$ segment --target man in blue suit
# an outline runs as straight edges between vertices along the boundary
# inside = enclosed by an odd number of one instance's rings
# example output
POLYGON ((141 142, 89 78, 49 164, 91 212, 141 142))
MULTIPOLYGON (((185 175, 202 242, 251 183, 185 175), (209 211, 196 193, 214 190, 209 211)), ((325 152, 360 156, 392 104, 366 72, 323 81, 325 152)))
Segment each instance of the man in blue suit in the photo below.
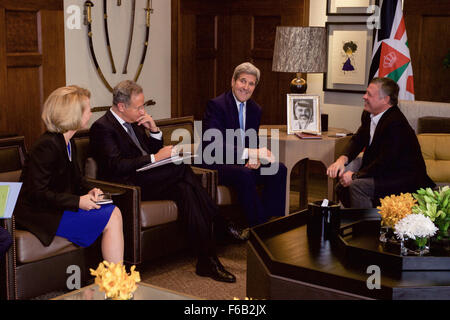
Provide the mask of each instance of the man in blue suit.
MULTIPOLYGON (((203 119, 203 160, 207 167, 218 171, 219 184, 228 186, 237 191, 239 202, 244 208, 249 225, 254 226, 265 222, 274 216, 283 216, 285 212, 286 198, 286 180, 287 168, 281 163, 274 165, 274 158, 270 150, 266 148, 261 148, 259 144, 258 133, 261 117, 261 108, 251 97, 260 79, 260 70, 250 63, 246 62, 236 67, 231 82, 231 90, 209 101, 203 119), (213 138, 208 144, 204 138, 215 134, 207 134, 210 129, 217 134, 219 130, 223 138, 223 149, 214 151, 223 153, 220 161, 208 162, 208 151, 212 150, 208 145, 218 143, 213 138), (266 174, 262 169, 268 166, 279 168, 270 174, 266 174), (257 188, 260 184, 263 188, 262 195, 258 194, 257 188), (232 139, 230 139, 230 131, 235 133, 232 139)), ((214 153, 210 158, 218 159, 214 153)))

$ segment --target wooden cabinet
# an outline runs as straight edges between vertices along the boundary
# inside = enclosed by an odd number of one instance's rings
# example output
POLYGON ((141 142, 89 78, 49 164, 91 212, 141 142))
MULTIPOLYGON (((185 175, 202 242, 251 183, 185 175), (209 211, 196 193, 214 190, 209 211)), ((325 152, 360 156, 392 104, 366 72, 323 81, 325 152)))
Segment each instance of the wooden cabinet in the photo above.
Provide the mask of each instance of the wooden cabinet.
POLYGON ((42 106, 46 98, 54 89, 65 85, 65 64, 64 21, 63 0, 0 0, 0 130, 25 136, 26 143, 29 147, 45 129, 41 119, 42 106))

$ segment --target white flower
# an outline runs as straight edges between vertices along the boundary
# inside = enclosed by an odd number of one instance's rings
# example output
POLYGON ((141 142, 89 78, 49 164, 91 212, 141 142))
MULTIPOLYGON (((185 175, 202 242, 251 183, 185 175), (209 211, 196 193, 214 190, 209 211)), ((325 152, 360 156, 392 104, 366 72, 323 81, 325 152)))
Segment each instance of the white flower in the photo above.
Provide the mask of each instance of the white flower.
POLYGON ((395 229, 394 233, 402 240, 406 236, 412 239, 420 238, 425 237, 432 236, 439 230, 429 218, 421 214, 410 214, 395 224, 394 229, 395 229))

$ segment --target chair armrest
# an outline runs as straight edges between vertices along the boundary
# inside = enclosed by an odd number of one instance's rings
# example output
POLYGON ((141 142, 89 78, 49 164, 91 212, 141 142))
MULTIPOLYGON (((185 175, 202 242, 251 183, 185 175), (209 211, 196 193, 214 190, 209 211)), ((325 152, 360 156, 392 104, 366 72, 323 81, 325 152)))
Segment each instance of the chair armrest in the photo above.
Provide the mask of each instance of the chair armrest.
POLYGON ((137 264, 141 263, 141 243, 140 239, 141 223, 140 211, 141 191, 140 187, 99 180, 88 178, 86 178, 86 184, 91 187, 97 187, 103 190, 102 191, 112 193, 113 202, 121 211, 123 223, 124 241, 124 261, 131 264, 137 264))
POLYGON ((217 195, 218 175, 217 170, 214 170, 192 166, 191 167, 194 173, 200 179, 202 186, 206 189, 208 193, 211 197, 214 203, 216 203, 217 195))

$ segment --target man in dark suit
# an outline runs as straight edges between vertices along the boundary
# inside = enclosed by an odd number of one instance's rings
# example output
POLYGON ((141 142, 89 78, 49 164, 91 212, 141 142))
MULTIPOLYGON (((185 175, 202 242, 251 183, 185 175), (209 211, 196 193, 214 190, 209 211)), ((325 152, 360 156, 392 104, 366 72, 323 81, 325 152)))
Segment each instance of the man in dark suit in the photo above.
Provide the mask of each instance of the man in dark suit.
POLYGON ((274 163, 274 158, 270 150, 260 147, 258 137, 261 115, 261 108, 251 97, 260 77, 260 70, 250 63, 246 62, 236 67, 231 82, 231 90, 209 101, 204 114, 203 123, 204 141, 209 136, 208 132, 220 132, 223 138, 222 149, 218 148, 209 154, 210 146, 218 143, 215 138, 209 143, 203 142, 203 155, 204 165, 209 168, 218 170, 218 183, 228 186, 237 191, 239 203, 243 206, 249 225, 253 226, 267 221, 274 216, 281 216, 285 215, 286 189, 286 178, 287 170, 283 163, 274 163), (264 171, 268 165, 278 169, 265 175, 264 171), (258 195, 257 188, 258 184, 263 187, 262 195, 258 195), (230 139, 229 131, 239 133, 230 139), (218 152, 223 154, 217 158, 218 152))
POLYGON ((396 82, 388 78, 374 78, 370 83, 364 96, 364 109, 361 119, 361 126, 350 141, 344 154, 337 159, 327 170, 327 174, 332 178, 340 178, 336 190, 339 198, 345 207, 362 208, 369 208, 377 205, 380 199, 388 195, 413 192, 422 187, 434 187, 435 185, 426 172, 426 167, 416 135, 403 114, 397 106, 399 88, 396 82), (345 167, 364 150, 361 167, 354 169, 349 169, 345 167))
MULTIPOLYGON (((213 224, 220 219, 217 208, 194 174, 190 166, 183 164, 168 164, 140 172, 135 170, 151 162, 157 161, 170 157, 172 153, 172 146, 163 146, 162 135, 151 116, 144 110, 144 96, 142 88, 133 81, 122 81, 113 89, 113 104, 111 109, 90 127, 90 151, 98 165, 98 175, 100 179, 140 186, 142 200, 172 200, 176 202, 182 220, 186 226, 191 245, 198 256, 198 261, 196 271, 198 275, 207 276, 219 281, 230 282, 236 282, 235 276, 228 272, 222 265, 216 255, 214 243, 213 224), (150 131, 148 137, 146 131, 150 131)), ((241 238, 239 231, 231 228, 226 229, 237 238, 241 238)))

